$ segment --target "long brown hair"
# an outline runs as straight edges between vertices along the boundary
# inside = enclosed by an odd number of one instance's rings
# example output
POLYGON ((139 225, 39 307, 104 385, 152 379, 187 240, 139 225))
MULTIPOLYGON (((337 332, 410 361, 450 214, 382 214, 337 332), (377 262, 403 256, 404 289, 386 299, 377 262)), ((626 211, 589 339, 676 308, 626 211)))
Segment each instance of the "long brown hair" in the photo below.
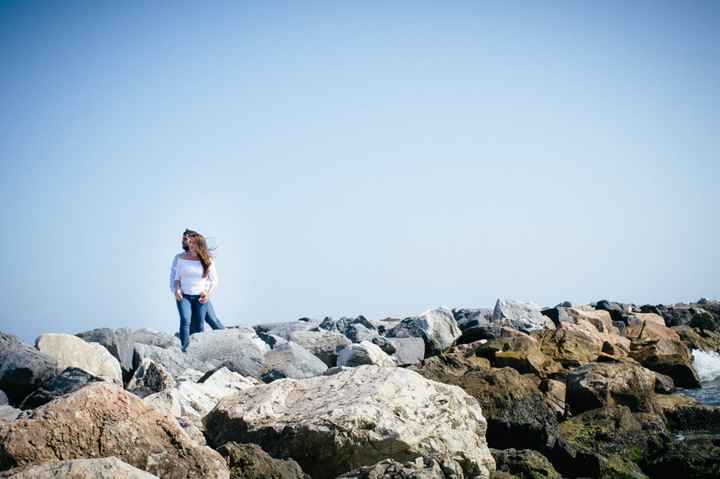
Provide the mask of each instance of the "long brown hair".
POLYGON ((208 275, 208 271, 210 266, 212 262, 208 249, 207 244, 205 237, 198 233, 188 235, 191 241, 195 244, 196 248, 196 252, 198 256, 203 267, 203 276, 205 279, 208 275))

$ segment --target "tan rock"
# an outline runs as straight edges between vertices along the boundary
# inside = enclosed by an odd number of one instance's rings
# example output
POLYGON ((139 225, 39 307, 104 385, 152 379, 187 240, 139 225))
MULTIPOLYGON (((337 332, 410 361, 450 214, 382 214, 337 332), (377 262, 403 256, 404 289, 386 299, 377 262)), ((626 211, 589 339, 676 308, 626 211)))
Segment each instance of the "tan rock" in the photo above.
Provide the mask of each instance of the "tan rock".
POLYGON ((127 464, 115 457, 107 457, 95 459, 79 459, 22 467, 0 473, 0 479, 157 479, 157 476, 141 470, 127 464))
POLYGON ((76 367, 95 375, 122 385, 122 370, 119 362, 107 349, 99 344, 86 342, 80 338, 69 334, 44 334, 37 338, 36 345, 38 350, 56 359, 59 371, 69 367, 76 367))

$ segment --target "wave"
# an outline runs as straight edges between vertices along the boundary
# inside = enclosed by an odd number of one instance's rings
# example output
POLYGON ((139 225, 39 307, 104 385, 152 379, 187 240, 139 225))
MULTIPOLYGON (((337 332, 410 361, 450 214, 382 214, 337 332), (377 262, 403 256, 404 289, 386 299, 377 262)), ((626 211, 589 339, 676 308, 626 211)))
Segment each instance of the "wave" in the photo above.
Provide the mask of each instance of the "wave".
POLYGON ((700 378, 701 382, 708 382, 718 378, 720 378, 720 354, 716 352, 707 352, 699 350, 692 350, 693 360, 693 364, 700 378))

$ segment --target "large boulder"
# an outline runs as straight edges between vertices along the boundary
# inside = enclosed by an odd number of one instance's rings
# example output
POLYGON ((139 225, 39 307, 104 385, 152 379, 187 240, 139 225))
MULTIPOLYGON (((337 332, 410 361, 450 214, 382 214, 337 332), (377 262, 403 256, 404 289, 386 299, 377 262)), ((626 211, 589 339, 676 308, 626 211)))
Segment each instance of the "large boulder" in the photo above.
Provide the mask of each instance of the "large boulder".
POLYGON ((560 426, 560 435, 553 453, 553 464, 562 475, 572 477, 647 479, 640 466, 657 451, 665 449, 671 438, 661 417, 655 414, 643 413, 633 413, 625 406, 612 406, 588 411, 565 421, 560 426))
POLYGON ((488 341, 475 349, 475 354, 487 358, 493 366, 498 368, 509 367, 515 369, 522 374, 530 373, 542 378, 555 374, 562 370, 562 366, 540 350, 539 342, 533 337, 519 332, 519 335, 502 337, 488 341))
POLYGON ((169 478, 228 478, 229 474, 224 461, 218 453, 208 448, 196 446, 182 430, 176 420, 156 411, 134 395, 108 382, 100 382, 85 387, 71 394, 40 407, 28 415, 7 424, 0 424, 0 470, 55 461, 107 456, 114 456, 131 465, 156 475, 169 478))
POLYGON ((364 341, 359 344, 352 344, 339 352, 337 360, 337 366, 354 367, 364 365, 375 365, 383 367, 392 367, 396 365, 394 360, 376 345, 368 341, 364 341))
POLYGON ((681 341, 690 349, 696 349, 708 352, 720 352, 720 332, 704 331, 699 332, 688 326, 676 326, 671 328, 677 333, 681 341))
POLYGON ((456 339, 460 337, 461 333, 451 311, 446 308, 442 307, 430 310, 418 316, 404 319, 401 323, 389 330, 385 335, 390 338, 415 337, 423 338, 426 345, 426 356, 434 355, 446 350, 453 345, 456 339))
POLYGON ((69 367, 76 367, 84 370, 94 375, 122 385, 123 381, 122 369, 117 359, 111 355, 107 349, 97 343, 89 343, 74 335, 50 333, 39 336, 36 341, 36 346, 38 350, 56 359, 59 369, 65 369, 69 367))
POLYGON ((57 376, 51 379, 25 398, 21 404, 21 409, 33 409, 43 405, 62 396, 76 391, 86 386, 103 380, 102 378, 93 375, 79 368, 71 367, 66 369, 57 376))
POLYGON ((295 331, 290 333, 286 339, 295 342, 316 356, 321 360, 329 367, 335 367, 337 360, 337 355, 338 351, 351 344, 351 341, 342 334, 336 331, 327 331, 323 329, 318 331, 295 331))
POLYGON ((123 479, 157 479, 157 476, 141 470, 126 463, 115 457, 102 457, 104 458, 76 459, 29 466, 14 469, 0 473, 0 479, 123 479))
POLYGON ((254 444, 245 444, 233 442, 229 442, 220 447, 218 451, 227 461, 230 471, 230 479, 310 479, 296 462, 291 459, 285 460, 273 458, 258 446, 254 444))
POLYGON ((22 343, 20 339, 15 336, 0 332, 0 387, 6 394, 11 405, 19 405, 26 396, 57 374, 57 361, 48 355, 40 352, 22 343))
POLYGON ((692 355, 683 342, 678 339, 663 338, 654 340, 636 340, 632 341, 630 356, 648 369, 664 374, 672 378, 676 386, 686 388, 700 388, 700 380, 698 374, 693 365, 692 355))
POLYGON ((472 477, 487 478, 495 466, 485 441, 486 423, 478 402, 458 388, 427 380, 415 373, 404 369, 361 366, 340 371, 336 374, 298 381, 289 379, 246 390, 222 400, 205 419, 206 432, 210 445, 220 445, 229 441, 252 442, 259 445, 274 457, 292 457, 315 479, 333 478, 342 473, 386 459, 393 459, 402 462, 424 455, 452 457, 461 464, 464 472, 472 477))
POLYGON ((282 378, 288 378, 301 379, 316 376, 321 374, 327 369, 327 365, 317 357, 298 344, 293 342, 284 342, 277 344, 262 357, 263 367, 261 378, 267 381, 282 378))
MULTIPOLYGON (((175 346, 166 348, 154 345, 139 343, 134 343, 133 348, 133 369, 138 369, 145 360, 151 360, 157 364, 161 365, 176 381, 181 379, 181 377, 186 375, 189 370, 193 371, 199 368, 205 369, 204 365, 195 362, 181 350, 180 346, 175 346)), ((200 371, 198 375, 202 375, 204 371, 200 371)), ((214 368, 207 368, 208 371, 214 368)))
POLYGON ((642 464, 650 477, 665 478, 698 478, 717 479, 720 475, 720 439, 717 435, 703 434, 691 434, 673 438, 667 448, 648 458, 642 464))
POLYGON ((233 328, 231 329, 208 331, 191 336, 186 352, 187 359, 195 365, 195 369, 203 371, 225 367, 244 376, 251 376, 259 379, 265 372, 263 365, 265 355, 270 351, 270 347, 260 338, 252 328, 233 328))
POLYGON ((567 376, 566 385, 566 401, 573 414, 578 414, 589 410, 618 404, 627 406, 633 411, 651 412, 655 411, 654 403, 655 375, 650 371, 642 367, 630 364, 610 363, 591 363, 572 370, 567 376))
POLYGON ((399 366, 404 366, 416 364, 423 360, 425 356, 425 343, 422 338, 410 337, 404 338, 386 338, 392 345, 395 350, 391 355, 391 356, 399 366))
POLYGON ((495 305, 493 313, 493 320, 498 323, 520 331, 527 332, 555 327, 552 320, 546 316, 542 314, 540 306, 530 303, 523 303, 508 299, 498 299, 495 305))
POLYGON ((545 479, 561 479, 560 475, 555 469, 550 461, 540 453, 536 451, 528 449, 518 449, 510 448, 501 450, 497 449, 491 449, 492 454, 496 462, 496 470, 506 472, 522 478, 545 479))
POLYGON ((161 365, 149 358, 145 358, 136 370, 127 385, 126 389, 141 397, 145 397, 158 392, 175 387, 176 383, 171 374, 161 365))

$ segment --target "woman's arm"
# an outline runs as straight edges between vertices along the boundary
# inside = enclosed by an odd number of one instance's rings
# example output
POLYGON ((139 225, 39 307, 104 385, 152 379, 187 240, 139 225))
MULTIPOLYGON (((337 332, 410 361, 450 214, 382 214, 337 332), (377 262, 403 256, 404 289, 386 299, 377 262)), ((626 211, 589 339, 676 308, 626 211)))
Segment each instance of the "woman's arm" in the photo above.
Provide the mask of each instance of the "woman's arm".
POLYGON ((180 280, 181 276, 180 266, 178 265, 175 270, 174 283, 174 291, 177 302, 178 301, 182 300, 181 279, 180 280))
POLYGON ((206 302, 209 297, 215 290, 218 284, 218 280, 217 273, 215 268, 214 261, 210 266, 208 270, 208 283, 209 287, 205 293, 201 295, 206 299, 202 302, 206 302))

